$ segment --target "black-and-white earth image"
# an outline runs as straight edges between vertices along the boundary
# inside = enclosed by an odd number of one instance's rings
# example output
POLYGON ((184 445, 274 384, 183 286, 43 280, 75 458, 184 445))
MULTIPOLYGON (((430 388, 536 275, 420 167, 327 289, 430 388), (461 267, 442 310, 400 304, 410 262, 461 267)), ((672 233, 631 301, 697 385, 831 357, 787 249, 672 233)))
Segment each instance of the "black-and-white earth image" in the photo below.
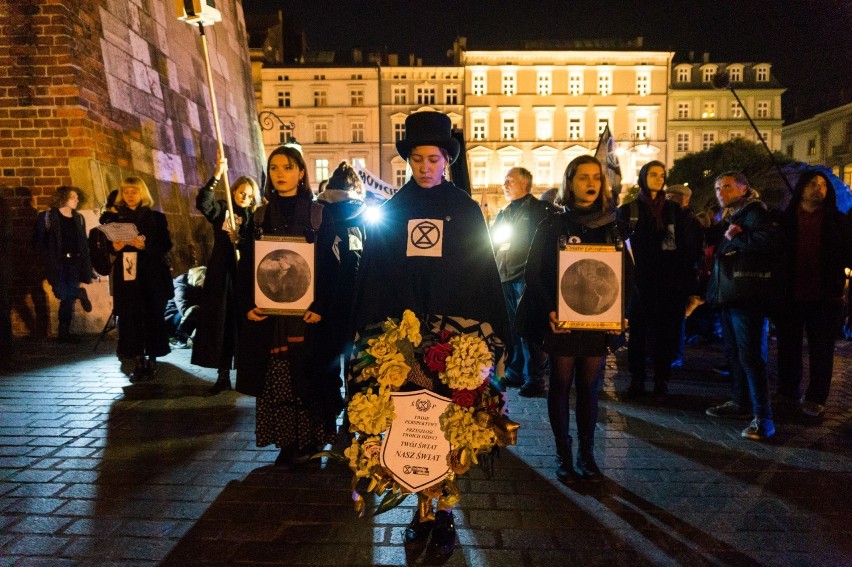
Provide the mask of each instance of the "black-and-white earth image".
POLYGON ((298 253, 288 250, 276 250, 267 254, 258 265, 256 273, 256 279, 261 292, 272 301, 279 303, 292 303, 303 297, 308 290, 311 282, 311 273, 307 261, 298 253))
POLYGON ((602 261, 587 258, 576 261, 565 270, 560 283, 560 291, 565 302, 570 308, 580 314, 589 316, 598 315, 606 312, 614 305, 619 295, 618 279, 612 268, 602 261))

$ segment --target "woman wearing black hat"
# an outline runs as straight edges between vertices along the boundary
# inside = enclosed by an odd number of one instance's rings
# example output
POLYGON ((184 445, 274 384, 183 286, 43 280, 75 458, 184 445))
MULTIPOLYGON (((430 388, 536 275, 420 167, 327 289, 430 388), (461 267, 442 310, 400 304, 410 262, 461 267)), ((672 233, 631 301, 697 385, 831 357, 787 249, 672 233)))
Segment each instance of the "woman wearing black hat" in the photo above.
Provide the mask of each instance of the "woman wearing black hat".
MULTIPOLYGON (((406 118, 406 138, 396 143, 398 152, 410 165, 412 177, 380 210, 380 220, 368 226, 355 304, 355 328, 359 330, 391 317, 398 318, 409 308, 423 321, 438 317, 444 319, 461 318, 478 322, 499 340, 506 341, 508 334, 508 323, 500 280, 486 225, 480 208, 470 195, 445 178, 450 165, 459 157, 460 145, 452 136, 450 118, 439 112, 417 112, 406 118)), ((448 557, 454 550, 456 537, 451 506, 443 505, 439 498, 437 512, 421 518, 418 510, 404 534, 406 548, 419 548, 430 536, 430 553, 448 557)))

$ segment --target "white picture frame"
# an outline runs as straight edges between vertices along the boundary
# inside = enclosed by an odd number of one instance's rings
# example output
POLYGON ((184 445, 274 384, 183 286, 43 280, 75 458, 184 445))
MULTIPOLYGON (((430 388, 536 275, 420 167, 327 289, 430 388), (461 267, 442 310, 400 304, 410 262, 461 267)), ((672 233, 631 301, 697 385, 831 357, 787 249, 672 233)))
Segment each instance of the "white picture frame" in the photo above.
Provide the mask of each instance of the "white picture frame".
POLYGON ((303 315, 314 300, 315 292, 315 263, 314 244, 306 242, 304 238, 294 237, 265 236, 255 242, 254 271, 254 289, 255 305, 265 315, 303 315))
POLYGON ((559 327, 564 329, 601 331, 624 330, 624 257, 622 251, 611 245, 581 244, 569 245, 558 251, 557 295, 559 327))

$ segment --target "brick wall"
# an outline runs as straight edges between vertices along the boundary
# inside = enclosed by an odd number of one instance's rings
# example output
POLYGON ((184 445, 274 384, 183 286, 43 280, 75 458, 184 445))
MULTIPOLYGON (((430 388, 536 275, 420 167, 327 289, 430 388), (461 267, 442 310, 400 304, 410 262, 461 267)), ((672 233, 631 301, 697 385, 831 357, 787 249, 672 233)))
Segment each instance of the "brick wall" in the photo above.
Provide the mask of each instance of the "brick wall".
MULTIPOLYGON (((91 228, 107 195, 128 174, 144 178, 155 197, 154 208, 166 213, 174 245, 170 258, 175 275, 206 259, 212 243, 211 228, 193 209, 197 190, 211 174, 216 150, 209 91, 198 28, 176 20, 173 0, 14 0, 0 15, 0 198, 6 214, 0 222, 11 224, 11 237, 4 240, 2 249, 13 251, 3 279, 9 282, 13 328, 16 335, 46 335, 55 330, 57 305, 44 278, 42 261, 32 248, 30 240, 35 213, 48 207, 54 189, 63 183, 78 186, 86 201, 80 208, 91 228)), ((241 2, 221 2, 222 21, 206 29, 221 125, 232 177, 243 174, 259 177, 263 164, 263 150, 256 119, 245 28, 241 2)), ((88 316, 77 310, 72 331, 99 331, 112 309, 106 282, 98 282, 88 290, 97 308, 88 316)))

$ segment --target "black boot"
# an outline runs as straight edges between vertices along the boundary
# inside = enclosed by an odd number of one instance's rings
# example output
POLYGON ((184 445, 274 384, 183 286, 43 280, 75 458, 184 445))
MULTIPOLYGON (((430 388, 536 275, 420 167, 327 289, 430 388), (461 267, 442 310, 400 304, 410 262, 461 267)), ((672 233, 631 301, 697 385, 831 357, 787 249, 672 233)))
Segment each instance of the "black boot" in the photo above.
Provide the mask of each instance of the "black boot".
POLYGON ((557 464, 556 475, 559 480, 566 484, 573 483, 576 479, 576 475, 572 465, 572 439, 570 436, 565 440, 556 440, 557 464))
POLYGON ((129 379, 131 383, 137 383, 145 380, 146 364, 144 356, 135 356, 134 359, 134 367, 130 375, 129 379))
POLYGON ((76 336, 70 333, 70 323, 60 323, 59 326, 57 340, 62 343, 78 343, 80 339, 76 336))
POLYGON ((153 380, 156 373, 157 365, 156 357, 149 356, 144 365, 144 372, 145 380, 148 381, 153 380))
POLYGON ((593 438, 589 437, 585 438, 581 437, 579 440, 579 448, 576 459, 575 466, 577 474, 583 479, 588 481, 597 482, 603 480, 603 475, 595 461, 593 451, 593 438))
POLYGON ((232 387, 230 379, 230 370, 221 368, 218 371, 218 375, 216 383, 208 390, 208 395, 216 395, 222 392, 232 390, 232 387))

